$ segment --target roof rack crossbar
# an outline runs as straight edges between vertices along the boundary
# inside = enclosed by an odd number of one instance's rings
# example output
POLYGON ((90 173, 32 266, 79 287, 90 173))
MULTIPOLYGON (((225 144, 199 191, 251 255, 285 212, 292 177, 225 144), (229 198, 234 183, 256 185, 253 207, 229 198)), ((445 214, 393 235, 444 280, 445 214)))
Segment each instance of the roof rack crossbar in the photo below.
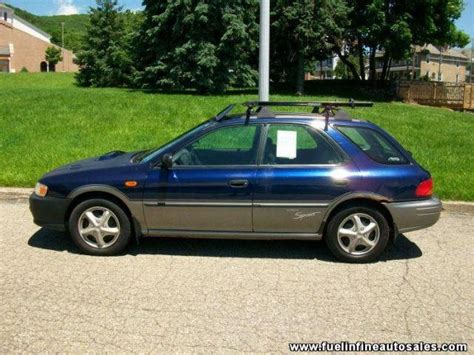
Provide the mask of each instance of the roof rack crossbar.
POLYGON ((322 104, 319 102, 310 102, 296 101, 292 102, 274 101, 250 101, 243 103, 244 106, 251 107, 275 106, 310 106, 314 107, 315 106, 319 107, 322 104))
POLYGON ((340 107, 369 107, 373 106, 373 102, 361 101, 354 101, 352 98, 348 101, 326 101, 310 102, 296 101, 292 102, 276 101, 252 101, 246 102, 242 105, 252 108, 259 107, 267 107, 271 106, 276 107, 278 106, 283 107, 309 107, 318 108, 327 106, 340 107))

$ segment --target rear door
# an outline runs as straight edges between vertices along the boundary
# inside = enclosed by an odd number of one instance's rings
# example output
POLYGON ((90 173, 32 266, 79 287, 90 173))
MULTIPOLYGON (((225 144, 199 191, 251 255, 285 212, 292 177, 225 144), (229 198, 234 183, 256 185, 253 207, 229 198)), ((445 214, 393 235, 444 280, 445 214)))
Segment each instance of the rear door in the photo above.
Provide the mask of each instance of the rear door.
POLYGON ((350 191, 350 181, 345 174, 355 168, 353 164, 345 160, 341 152, 330 140, 325 133, 307 125, 293 124, 270 124, 267 128, 262 160, 258 170, 254 196, 254 205, 253 216, 255 232, 316 233, 331 201, 343 194, 350 191))
POLYGON ((175 230, 226 232, 252 232, 252 199, 256 178, 256 160, 260 137, 261 125, 255 124, 242 124, 221 127, 205 133, 197 139, 173 152, 173 168, 158 168, 150 172, 146 186, 144 206, 146 222, 151 231, 175 230))

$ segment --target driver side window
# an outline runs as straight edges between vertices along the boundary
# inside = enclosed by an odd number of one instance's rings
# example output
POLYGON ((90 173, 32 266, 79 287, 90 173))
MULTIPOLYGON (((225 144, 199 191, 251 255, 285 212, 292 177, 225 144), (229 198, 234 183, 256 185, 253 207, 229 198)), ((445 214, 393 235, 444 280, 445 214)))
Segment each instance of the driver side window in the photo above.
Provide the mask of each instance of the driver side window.
POLYGON ((230 126, 217 129, 203 136, 181 149, 174 155, 173 160, 174 164, 178 166, 204 166, 241 165, 252 165, 256 164, 256 160, 260 130, 260 125, 241 125, 237 126, 230 126))

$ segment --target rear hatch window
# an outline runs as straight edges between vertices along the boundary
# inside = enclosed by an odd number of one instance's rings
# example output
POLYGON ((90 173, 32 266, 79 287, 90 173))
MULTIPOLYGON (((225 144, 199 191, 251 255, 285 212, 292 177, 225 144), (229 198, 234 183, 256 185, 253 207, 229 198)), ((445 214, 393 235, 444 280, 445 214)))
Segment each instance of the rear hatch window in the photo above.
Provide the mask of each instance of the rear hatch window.
POLYGON ((365 153, 372 159, 380 163, 393 165, 402 164, 407 164, 408 160, 403 155, 388 139, 378 132, 370 128, 349 126, 338 126, 337 129, 347 137, 365 153))

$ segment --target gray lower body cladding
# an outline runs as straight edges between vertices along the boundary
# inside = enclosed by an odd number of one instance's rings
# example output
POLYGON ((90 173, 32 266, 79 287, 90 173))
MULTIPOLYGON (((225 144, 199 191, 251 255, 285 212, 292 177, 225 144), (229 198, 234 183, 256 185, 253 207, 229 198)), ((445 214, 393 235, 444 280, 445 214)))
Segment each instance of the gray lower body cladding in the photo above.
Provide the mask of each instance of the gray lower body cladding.
POLYGON ((315 233, 292 233, 270 232, 250 232, 228 231, 204 231, 182 230, 150 230, 145 237, 171 237, 194 238, 225 239, 257 240, 322 240, 322 235, 315 233))
MULTIPOLYGON (((136 201, 125 202, 134 218, 134 223, 137 233, 146 236, 178 236, 216 238, 255 239, 321 239, 322 233, 316 233, 324 217, 330 209, 327 203, 301 203, 251 201, 245 204, 206 202, 170 201, 162 206, 158 203, 151 204, 147 201, 136 201), (147 226, 146 219, 154 225, 147 226)), ((439 220, 442 207, 441 201, 434 197, 429 199, 410 201, 383 203, 390 213, 397 228, 400 233, 408 232, 429 227, 439 220)), ((66 210, 71 200, 46 197, 41 199, 33 194, 30 198, 30 208, 36 224, 54 229, 65 230, 65 216, 66 210)))

